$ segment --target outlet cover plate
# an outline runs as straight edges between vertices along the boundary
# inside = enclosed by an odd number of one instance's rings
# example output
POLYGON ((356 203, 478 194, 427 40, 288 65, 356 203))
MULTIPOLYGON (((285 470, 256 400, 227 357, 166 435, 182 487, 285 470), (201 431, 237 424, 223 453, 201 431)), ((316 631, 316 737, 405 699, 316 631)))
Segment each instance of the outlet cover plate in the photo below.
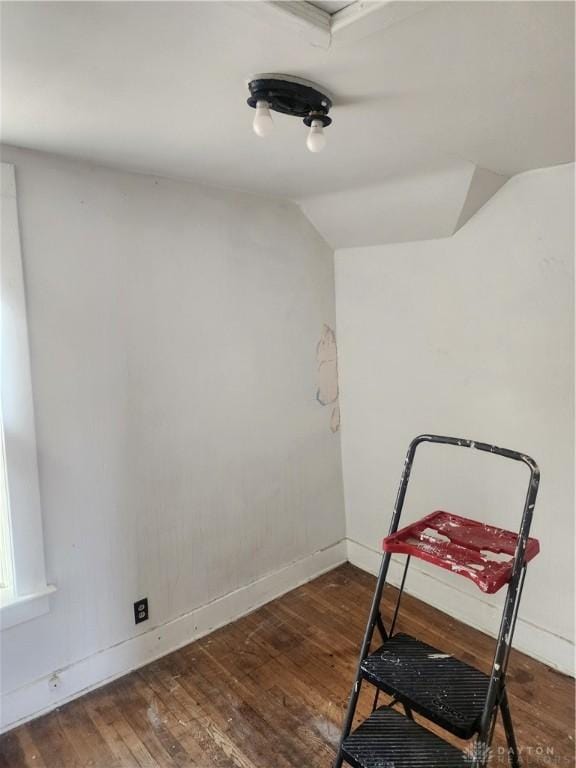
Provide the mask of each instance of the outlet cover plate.
POLYGON ((135 624, 138 624, 144 621, 148 620, 149 616, 148 609, 148 598, 143 598, 134 603, 134 614, 135 624))

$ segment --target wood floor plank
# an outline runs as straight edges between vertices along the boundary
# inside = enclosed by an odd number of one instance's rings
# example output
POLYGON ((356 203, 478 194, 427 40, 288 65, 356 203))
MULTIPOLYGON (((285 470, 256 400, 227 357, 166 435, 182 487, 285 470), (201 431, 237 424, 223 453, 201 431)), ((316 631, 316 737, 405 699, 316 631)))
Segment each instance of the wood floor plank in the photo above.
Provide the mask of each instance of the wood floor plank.
POLYGON ((124 741, 114 720, 110 721, 106 719, 100 710, 101 707, 105 708, 104 696, 100 695, 102 691, 97 691, 96 694, 92 694, 85 697, 84 706, 88 716, 103 738, 114 756, 118 765, 122 766, 122 768, 140 768, 140 763, 124 741))
MULTIPOLYGON (((264 768, 269 757, 270 743, 265 725, 247 702, 241 702, 237 704, 235 700, 214 686, 212 681, 204 677, 201 668, 201 654, 199 650, 191 665, 184 656, 172 655, 170 659, 172 668, 180 677, 179 682, 196 702, 205 715, 209 717, 221 733, 225 734, 257 768, 264 768)), ((275 744, 275 761, 279 768, 293 768, 294 764, 282 743, 275 744)))
POLYGON ((114 732, 120 741, 119 750, 127 749, 129 753, 141 768, 155 768, 158 764, 127 720, 123 711, 119 705, 119 699, 113 686, 107 686, 96 693, 103 693, 104 697, 99 697, 98 712, 106 723, 110 733, 114 732))
POLYGON ((80 699, 76 702, 70 703, 58 710, 57 717, 61 729, 66 735, 83 762, 84 758, 93 768, 119 768, 119 764, 103 736, 89 717, 85 709, 84 700, 80 699))
POLYGON ((14 731, 4 736, 1 743, 0 756, 0 768, 24 768, 27 764, 26 757, 23 750, 17 733, 14 731))
POLYGON ((156 694, 163 706, 173 714, 181 728, 180 741, 188 750, 196 765, 223 768, 253 768, 253 764, 238 748, 216 725, 210 718, 201 711, 198 704, 175 679, 172 675, 163 671, 160 664, 140 670, 141 675, 156 694))
MULTIPOLYGON (((47 767, 37 746, 33 740, 30 731, 25 728, 20 728, 15 731, 19 741, 25 765, 32 763, 37 768, 47 768, 47 767)), ((15 762, 14 766, 18 765, 15 762)))
MULTIPOLYGON (((110 684, 0 737, 0 768, 323 768, 332 765, 375 582, 374 577, 346 564, 200 640, 110 684)), ((523 654, 512 651, 508 677, 508 690, 516 732, 526 768, 574 767, 574 681, 523 654)), ((490 670, 495 640, 406 594, 402 601, 397 628, 486 671, 490 670)), ((373 688, 363 684, 356 721, 360 722, 372 710, 373 688)), ((499 723, 495 735, 495 766, 506 766, 504 733, 499 723)), ((384 621, 389 622, 397 595, 397 589, 387 585, 383 600, 384 621)), ((428 723, 428 727, 462 748, 465 744, 428 723)), ((382 704, 390 700, 382 694, 382 704)))
POLYGON ((221 663, 217 655, 213 657, 209 651, 204 651, 211 663, 209 670, 210 678, 236 695, 239 701, 248 701, 265 723, 269 733, 274 735, 275 740, 284 739, 290 754, 300 761, 300 765, 307 764, 312 768, 318 768, 329 763, 329 759, 333 756, 327 743, 318 743, 317 735, 300 716, 286 705, 285 700, 256 685, 250 675, 243 675, 241 680, 231 673, 227 667, 221 663))
POLYGON ((66 766, 66 768, 81 768, 83 761, 74 748, 67 733, 63 730, 58 718, 58 709, 56 711, 35 720, 29 726, 31 735, 40 752, 43 759, 47 766, 66 766))

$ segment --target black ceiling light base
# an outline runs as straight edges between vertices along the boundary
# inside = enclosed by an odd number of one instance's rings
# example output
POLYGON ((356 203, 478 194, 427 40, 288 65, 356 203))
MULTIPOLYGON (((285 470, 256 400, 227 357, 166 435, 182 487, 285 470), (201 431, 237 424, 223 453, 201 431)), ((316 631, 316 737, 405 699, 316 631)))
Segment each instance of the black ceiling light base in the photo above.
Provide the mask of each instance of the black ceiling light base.
POLYGON ((302 118, 305 124, 310 127, 313 120, 318 120, 322 122, 324 127, 330 125, 332 121, 328 114, 332 106, 332 98, 325 92, 320 90, 318 86, 308 81, 292 76, 276 74, 262 74, 254 77, 248 85, 251 94, 247 101, 248 105, 255 109, 259 101, 266 102, 270 110, 285 114, 302 118))

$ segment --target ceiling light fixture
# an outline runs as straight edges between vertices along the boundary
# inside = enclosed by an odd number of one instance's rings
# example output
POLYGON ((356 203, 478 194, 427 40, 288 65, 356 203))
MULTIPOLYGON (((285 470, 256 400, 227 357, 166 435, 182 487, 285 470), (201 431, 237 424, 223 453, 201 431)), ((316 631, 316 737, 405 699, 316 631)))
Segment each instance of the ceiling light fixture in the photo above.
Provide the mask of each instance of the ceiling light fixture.
POLYGON ((332 106, 332 98, 317 85, 309 81, 288 75, 270 74, 262 74, 252 78, 248 84, 250 95, 247 104, 256 110, 253 122, 254 132, 261 137, 267 137, 273 130, 273 121, 269 110, 302 118, 305 125, 310 128, 306 142, 308 149, 314 153, 320 152, 326 145, 326 137, 323 129, 333 122, 328 114, 332 106))

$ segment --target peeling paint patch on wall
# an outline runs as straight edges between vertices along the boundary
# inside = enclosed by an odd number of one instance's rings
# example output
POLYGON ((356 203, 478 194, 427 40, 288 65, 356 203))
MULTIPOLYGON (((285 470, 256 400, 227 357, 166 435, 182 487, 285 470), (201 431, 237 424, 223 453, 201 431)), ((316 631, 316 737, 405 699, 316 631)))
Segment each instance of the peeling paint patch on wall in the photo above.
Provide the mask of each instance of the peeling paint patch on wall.
POLYGON ((318 379, 318 387, 316 397, 317 401, 323 406, 334 405, 330 420, 330 427, 333 433, 338 432, 340 425, 340 410, 338 400, 339 395, 338 380, 337 347, 335 334, 332 328, 325 324, 317 347, 318 379))
POLYGON ((333 433, 335 433, 339 430, 340 426, 340 408, 339 404, 336 404, 332 412, 330 423, 330 427, 333 433))
POLYGON ((325 406, 335 403, 338 397, 337 351, 335 333, 326 323, 323 327, 322 334, 317 346, 318 378, 318 388, 316 397, 319 403, 325 406))

